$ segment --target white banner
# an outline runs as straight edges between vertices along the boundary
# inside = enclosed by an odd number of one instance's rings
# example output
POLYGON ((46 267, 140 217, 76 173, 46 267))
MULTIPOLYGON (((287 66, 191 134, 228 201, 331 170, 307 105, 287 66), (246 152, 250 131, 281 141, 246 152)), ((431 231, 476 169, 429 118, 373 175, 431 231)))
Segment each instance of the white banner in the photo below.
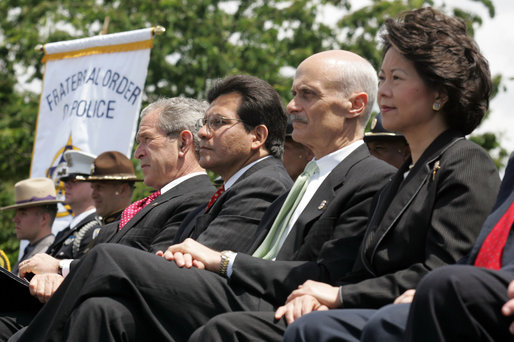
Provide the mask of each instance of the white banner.
POLYGON ((55 177, 54 170, 63 161, 63 152, 69 149, 77 149, 97 155, 108 150, 117 150, 130 158, 139 114, 152 44, 152 28, 55 43, 46 44, 43 62, 46 64, 33 152, 30 177, 55 177))
MULTIPOLYGON (((96 155, 109 150, 116 150, 130 158, 138 119, 153 39, 153 28, 46 44, 44 58, 45 70, 32 158, 30 177, 43 177, 56 178, 55 170, 59 164, 64 163, 63 153, 70 149, 82 150, 96 155)), ((69 209, 59 204, 59 211, 52 230, 55 233, 67 226, 70 220, 69 209)), ((56 182, 58 193, 62 199, 63 190, 62 185, 56 182)), ((28 242, 21 241, 20 252, 28 242)))

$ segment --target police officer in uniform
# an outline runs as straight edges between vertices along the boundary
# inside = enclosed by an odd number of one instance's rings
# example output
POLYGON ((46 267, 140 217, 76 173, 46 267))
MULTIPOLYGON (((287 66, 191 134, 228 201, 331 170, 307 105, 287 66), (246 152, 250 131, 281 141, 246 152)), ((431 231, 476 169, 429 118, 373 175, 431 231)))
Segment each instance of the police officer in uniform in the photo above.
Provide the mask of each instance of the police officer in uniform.
POLYGON ((124 154, 116 151, 107 151, 100 154, 93 162, 91 169, 91 175, 87 177, 84 181, 91 183, 92 192, 92 196, 96 209, 97 214, 101 219, 103 225, 119 220, 124 209, 130 205, 134 189, 134 185, 136 181, 142 181, 142 179, 137 179, 132 163, 124 154))
POLYGON ((70 207, 72 212, 73 218, 68 226, 56 235, 54 242, 46 253, 58 259, 71 259, 78 258, 83 255, 90 242, 91 234, 86 233, 101 224, 97 216, 92 196, 92 190, 90 184, 84 181, 90 174, 93 161, 95 156, 81 151, 71 150, 64 153, 64 158, 66 161, 66 165, 58 171, 58 177, 64 182, 65 190, 65 199, 64 203, 70 207))

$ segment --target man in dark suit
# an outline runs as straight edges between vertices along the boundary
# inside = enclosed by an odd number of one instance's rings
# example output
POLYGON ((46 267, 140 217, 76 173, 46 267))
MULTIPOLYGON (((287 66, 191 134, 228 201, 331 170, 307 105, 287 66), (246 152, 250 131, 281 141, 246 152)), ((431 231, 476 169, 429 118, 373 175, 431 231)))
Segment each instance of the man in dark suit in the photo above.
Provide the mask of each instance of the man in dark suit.
POLYGON ((178 243, 190 237, 216 250, 228 249, 248 253, 253 252, 252 247, 256 244, 257 230, 260 221, 268 206, 279 196, 290 189, 292 182, 280 159, 282 155, 287 118, 280 96, 268 83, 258 78, 246 75, 233 75, 217 81, 209 91, 207 96, 210 104, 203 119, 199 119, 197 127, 200 141, 199 159, 200 165, 219 174, 224 182, 210 203, 199 207, 184 220, 173 243, 178 243))
POLYGON ((104 226, 96 239, 95 244, 106 243, 120 243, 147 251, 154 252, 171 244, 170 233, 173 237, 185 216, 207 200, 215 190, 203 168, 198 162, 197 154, 199 143, 195 130, 195 124, 198 119, 202 118, 206 109, 206 104, 189 98, 171 98, 161 99, 149 105, 142 111, 139 130, 136 138, 138 145, 134 155, 139 160, 144 176, 144 183, 156 189, 152 196, 158 195, 145 206, 140 202, 140 210, 131 216, 121 217, 121 221, 104 226))
MULTIPOLYGON (((171 243, 165 230, 176 231, 180 223, 188 213, 206 201, 215 190, 203 168, 199 165, 197 156, 198 140, 195 133, 195 125, 197 120, 202 118, 207 107, 205 103, 186 98, 160 99, 142 110, 140 126, 137 137, 138 143, 135 155, 140 160, 144 175, 144 184, 154 187, 160 193, 146 206, 139 205, 130 211, 133 215, 130 219, 126 218, 123 227, 119 220, 103 227, 96 240, 97 243, 107 242, 127 245, 147 251, 153 251, 167 247, 171 243)), ((37 273, 31 281, 31 293, 44 303, 60 285, 63 279, 78 261, 71 258, 57 262, 51 262, 45 258, 46 263, 28 263, 22 266, 23 273, 30 272, 37 273)), ((27 324, 35 314, 33 310, 29 312, 20 310, 20 312, 0 314, 0 340, 5 339, 27 324)), ((80 173, 75 169, 83 164, 75 160, 68 169, 60 172, 64 175, 72 175, 86 180, 91 167, 92 157, 88 165, 80 173)), ((91 185, 85 181, 72 186, 85 185, 91 192, 91 185)), ((76 199, 72 196, 71 201, 76 199)))
MULTIPOLYGON (((160 99, 145 108, 141 114, 141 121, 137 138, 139 143, 134 156, 140 160, 145 177, 144 181, 146 185, 154 187, 161 194, 155 197, 149 205, 142 207, 122 226, 120 219, 103 227, 91 247, 99 243, 118 243, 134 247, 146 251, 154 252, 168 246, 171 242, 168 231, 176 231, 181 221, 188 213, 207 200, 215 190, 204 170, 199 164, 197 156, 198 142, 194 129, 197 119, 202 118, 206 108, 204 103, 188 98, 160 99)), ((77 262, 69 260, 72 264, 61 263, 43 268, 43 265, 24 265, 24 272, 45 273, 69 273, 69 268, 77 262)), ((106 177, 94 173, 92 181, 95 182, 106 177)), ((80 178, 83 183, 89 177, 73 175, 80 178)), ((136 180, 135 175, 130 173, 130 180, 136 180)), ((110 170, 119 170, 119 166, 110 170)), ((109 173, 109 177, 116 175, 109 173)))
POLYGON ((299 178, 293 187, 303 183, 297 203, 291 205, 291 196, 285 194, 269 207, 261 222, 259 232, 271 230, 257 250, 268 260, 240 253, 214 251, 191 239, 169 248, 164 254, 166 259, 174 259, 176 263, 113 245, 99 246, 91 251, 70 275, 29 327, 20 340, 57 338, 101 340, 114 340, 120 336, 129 336, 136 340, 143 338, 173 340, 185 340, 197 328, 216 315, 231 311, 270 309, 283 301, 288 290, 274 290, 285 277, 284 287, 292 289, 311 276, 309 269, 323 271, 326 265, 318 264, 335 253, 342 254, 339 267, 349 270, 354 261, 366 223, 372 196, 391 176, 394 168, 371 156, 362 140, 365 125, 370 115, 376 92, 376 73, 368 62, 353 53, 342 51, 329 51, 312 56, 300 65, 292 87, 294 98, 288 105, 289 112, 293 115, 294 139, 308 146, 315 154, 313 173, 299 178), (108 274, 111 280, 108 284, 100 279, 108 274), (281 207, 293 208, 280 215, 281 207), (81 300, 72 297, 71 292, 80 294, 81 300), (193 265, 209 271, 196 268, 187 269, 193 265), (110 317, 117 317, 115 325, 110 317), (99 315, 109 318, 98 320, 99 315))

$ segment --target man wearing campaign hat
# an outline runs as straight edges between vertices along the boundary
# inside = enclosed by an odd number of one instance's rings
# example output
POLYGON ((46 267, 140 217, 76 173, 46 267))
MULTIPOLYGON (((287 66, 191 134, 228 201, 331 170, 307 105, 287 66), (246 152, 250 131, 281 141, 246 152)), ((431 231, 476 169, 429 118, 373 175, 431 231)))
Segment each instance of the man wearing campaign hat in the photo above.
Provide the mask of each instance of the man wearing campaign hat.
POLYGON ((58 202, 54 185, 50 179, 46 178, 35 178, 23 180, 15 184, 15 204, 1 208, 0 210, 16 209, 16 213, 13 219, 15 224, 16 234, 18 239, 25 239, 29 241, 29 245, 27 245, 22 256, 19 261, 13 268, 13 273, 17 274, 19 269, 19 263, 29 258, 38 253, 44 253, 54 241, 54 236, 51 232, 51 227, 56 215, 58 202))
MULTIPOLYGON (((88 215, 76 225, 76 229, 67 228, 56 236, 56 241, 45 255, 39 255, 31 259, 21 266, 20 274, 23 275, 27 272, 39 273, 58 273, 74 259, 78 259, 90 249, 94 244, 91 243, 105 224, 118 221, 123 210, 130 205, 134 187, 134 182, 139 181, 136 176, 131 161, 122 153, 115 151, 108 151, 101 154, 96 158, 92 155, 78 151, 71 151, 64 153, 67 164, 61 171, 61 178, 65 183, 67 198, 74 198, 69 202, 73 211, 77 210, 76 200, 82 199, 85 204, 93 201, 97 211, 88 215), (65 241, 59 245, 57 241, 65 241), (90 176, 86 172, 91 172, 90 176)), ((79 212, 79 216, 84 214, 79 212)))
POLYGON ((380 113, 375 116, 371 122, 370 131, 365 133, 364 140, 371 154, 376 157, 383 160, 399 169, 401 166, 410 155, 410 150, 406 140, 402 134, 389 131, 384 128, 382 124, 381 114, 380 113))
POLYGON ((97 214, 101 219, 103 225, 119 220, 123 210, 130 205, 134 189, 134 182, 143 180, 137 178, 131 161, 122 153, 115 151, 106 151, 99 155, 93 162, 91 169, 91 174, 86 181, 91 183, 92 192, 92 196, 96 209, 97 214))

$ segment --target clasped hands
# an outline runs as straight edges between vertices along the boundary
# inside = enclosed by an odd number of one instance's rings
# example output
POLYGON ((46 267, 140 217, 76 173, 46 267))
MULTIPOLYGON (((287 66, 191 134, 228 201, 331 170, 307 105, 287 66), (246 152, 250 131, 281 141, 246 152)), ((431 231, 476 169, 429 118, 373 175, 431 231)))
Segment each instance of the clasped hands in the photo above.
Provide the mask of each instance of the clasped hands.
POLYGON ((313 311, 323 311, 339 307, 341 306, 339 295, 339 287, 335 287, 328 284, 311 280, 307 280, 289 295, 284 305, 279 307, 275 313, 275 318, 278 319, 285 318, 288 324, 290 324, 297 319, 304 315, 313 311))
POLYGON ((214 272, 218 272, 221 258, 221 253, 211 249, 190 238, 188 238, 181 243, 169 246, 165 252, 159 251, 155 253, 160 256, 169 261, 174 261, 178 267, 183 267, 188 268, 195 267, 201 269, 205 269, 214 272))
MULTIPOLYGON (((275 319, 281 319, 283 316, 289 324, 304 315, 313 311, 323 311, 336 308, 341 307, 340 296, 339 294, 340 288, 332 286, 328 284, 311 280, 308 280, 289 295, 284 305, 278 308, 275 314, 275 319)), ((402 303, 407 303, 411 302, 415 294, 415 290, 407 290, 395 300, 395 304, 402 303)))

